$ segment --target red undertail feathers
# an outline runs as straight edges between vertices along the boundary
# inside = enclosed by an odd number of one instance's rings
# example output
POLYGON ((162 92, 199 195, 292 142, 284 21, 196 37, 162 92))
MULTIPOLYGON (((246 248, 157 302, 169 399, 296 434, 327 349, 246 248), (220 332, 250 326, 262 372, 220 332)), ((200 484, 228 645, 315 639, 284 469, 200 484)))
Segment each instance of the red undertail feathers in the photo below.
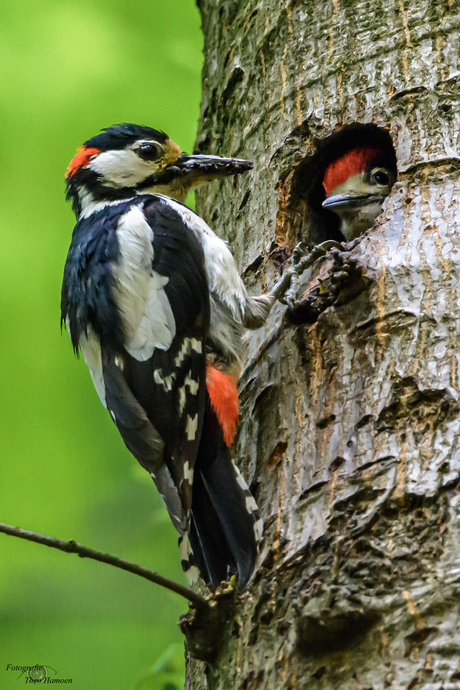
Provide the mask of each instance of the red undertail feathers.
POLYGON ((239 413, 239 406, 237 386, 236 380, 234 376, 224 374, 215 368, 208 366, 206 380, 207 388, 211 403, 212 408, 216 415, 223 432, 224 441, 228 448, 233 442, 237 426, 239 413))

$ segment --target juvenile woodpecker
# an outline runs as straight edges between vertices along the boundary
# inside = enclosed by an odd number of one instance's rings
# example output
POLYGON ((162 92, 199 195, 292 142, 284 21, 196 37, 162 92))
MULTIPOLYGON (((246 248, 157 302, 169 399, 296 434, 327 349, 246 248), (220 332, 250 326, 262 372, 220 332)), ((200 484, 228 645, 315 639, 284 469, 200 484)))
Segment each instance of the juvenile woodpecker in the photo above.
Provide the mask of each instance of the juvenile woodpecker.
POLYGON ((181 203, 192 185, 220 177, 239 174, 253 167, 249 161, 198 155, 187 156, 166 134, 148 127, 124 124, 107 128, 81 146, 67 168, 67 193, 77 217, 64 272, 61 305, 62 322, 67 325, 75 351, 81 350, 99 397, 110 413, 128 449, 152 476, 178 533, 182 565, 192 582, 199 572, 207 584, 214 586, 236 573, 240 588, 246 585, 254 569, 262 526, 253 497, 229 454, 239 416, 236 381, 241 359, 241 337, 244 329, 262 326, 274 301, 274 296, 249 297, 226 243, 218 238, 202 219, 181 203))
POLYGON ((390 162, 388 153, 380 149, 369 146, 360 146, 352 149, 339 158, 331 162, 326 168, 323 179, 323 186, 326 193, 326 198, 321 205, 338 215, 341 221, 340 230, 347 241, 354 239, 371 227, 375 219, 381 212, 383 201, 390 192, 396 178, 395 172, 390 162))

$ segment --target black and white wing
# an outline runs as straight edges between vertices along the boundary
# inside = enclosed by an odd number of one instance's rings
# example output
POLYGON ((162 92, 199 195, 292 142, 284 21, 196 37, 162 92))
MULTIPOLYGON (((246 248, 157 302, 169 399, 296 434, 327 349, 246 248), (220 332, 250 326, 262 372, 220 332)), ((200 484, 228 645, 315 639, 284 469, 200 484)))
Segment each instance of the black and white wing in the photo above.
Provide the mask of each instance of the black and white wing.
POLYGON ((67 323, 75 349, 79 347, 90 369, 94 384, 102 401, 108 408, 128 448, 152 477, 163 498, 175 526, 181 535, 188 531, 192 497, 193 470, 201 433, 206 395, 206 339, 209 328, 209 296, 201 244, 183 221, 180 214, 158 196, 144 195, 108 206, 77 223, 65 267, 62 295, 62 319, 67 323))

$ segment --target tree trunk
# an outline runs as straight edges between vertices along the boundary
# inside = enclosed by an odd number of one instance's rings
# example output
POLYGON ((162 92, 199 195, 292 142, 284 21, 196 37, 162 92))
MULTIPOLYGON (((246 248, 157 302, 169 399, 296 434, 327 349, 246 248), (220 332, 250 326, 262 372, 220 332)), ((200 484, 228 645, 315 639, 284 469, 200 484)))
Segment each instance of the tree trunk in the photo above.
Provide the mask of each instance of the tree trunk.
MULTIPOLYGON (((251 485, 266 526, 259 568, 247 592, 242 597, 216 666, 206 669, 202 662, 189 660, 187 689, 247 690, 397 688, 460 688, 460 553, 459 340, 460 240, 459 231, 460 20, 457 0, 422 0, 368 3, 361 0, 306 2, 299 0, 199 0, 205 39, 202 110, 197 146, 200 151, 254 160, 254 171, 234 182, 216 183, 199 194, 197 209, 216 232, 228 240, 250 292, 257 295, 275 283, 278 267, 301 237, 312 243, 332 235, 311 197, 320 141, 350 123, 374 123, 389 130, 398 159, 398 180, 374 228, 350 252, 367 277, 359 289, 329 295, 316 310, 292 322, 278 304, 264 329, 248 334, 244 369, 240 380, 241 420, 235 451, 237 462, 251 485)), ((307 297, 318 272, 328 264, 321 261, 304 280, 307 297)))

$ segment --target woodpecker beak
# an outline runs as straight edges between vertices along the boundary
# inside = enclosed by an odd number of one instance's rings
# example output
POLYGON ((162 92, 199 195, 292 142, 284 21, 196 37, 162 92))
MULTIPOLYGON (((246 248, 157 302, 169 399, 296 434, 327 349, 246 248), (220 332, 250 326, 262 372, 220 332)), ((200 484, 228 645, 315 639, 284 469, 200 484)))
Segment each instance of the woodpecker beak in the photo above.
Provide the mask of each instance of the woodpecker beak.
POLYGON ((375 204, 382 205, 386 195, 382 194, 368 193, 368 194, 348 192, 350 193, 345 193, 333 195, 325 199, 322 203, 322 207, 327 209, 334 210, 341 208, 355 208, 375 204))
POLYGON ((180 179, 187 184, 195 185, 218 178, 240 174, 252 169, 253 165, 250 161, 239 159, 225 158, 209 155, 183 155, 164 170, 171 178, 180 179))

